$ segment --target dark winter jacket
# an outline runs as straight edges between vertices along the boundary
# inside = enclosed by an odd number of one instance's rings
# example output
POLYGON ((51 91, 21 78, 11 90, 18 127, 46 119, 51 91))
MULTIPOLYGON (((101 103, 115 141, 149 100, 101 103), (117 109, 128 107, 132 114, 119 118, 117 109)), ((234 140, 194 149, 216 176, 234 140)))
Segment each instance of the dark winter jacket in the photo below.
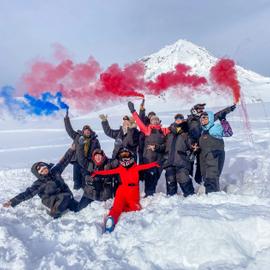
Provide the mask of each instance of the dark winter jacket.
POLYGON ((175 166, 181 168, 185 168, 188 170, 192 169, 191 168, 191 163, 190 156, 192 152, 191 148, 191 144, 187 131, 187 124, 185 121, 184 123, 180 125, 176 125, 174 122, 170 127, 171 133, 167 135, 166 140, 165 156, 164 157, 165 159, 164 164, 164 168, 171 166, 175 166))
MULTIPOLYGON (((97 175, 93 177, 89 176, 86 176, 86 184, 84 188, 84 196, 92 200, 95 200, 104 201, 110 198, 112 198, 113 194, 113 185, 115 184, 113 181, 113 177, 111 176, 105 176, 97 175)), ((105 157, 103 162, 99 165, 95 164, 96 163, 92 161, 88 163, 87 168, 88 172, 91 174, 95 171, 107 170, 112 169, 118 166, 118 162, 116 163, 112 160, 105 157)))
POLYGON ((140 131, 144 133, 145 137, 144 146, 143 157, 143 161, 144 163, 148 163, 156 161, 161 161, 163 157, 163 155, 165 148, 165 139, 166 135, 170 133, 170 132, 169 128, 162 127, 159 123, 159 125, 151 125, 151 124, 146 126, 142 121, 137 113, 138 112, 133 112, 133 116, 136 122, 140 129, 140 131), (148 148, 149 144, 150 145, 155 145, 155 152, 148 148))
POLYGON ((70 119, 67 115, 64 119, 65 127, 68 134, 73 140, 73 141, 75 145, 75 152, 71 160, 71 162, 75 162, 79 159, 83 159, 90 160, 92 156, 93 151, 96 149, 100 149, 100 144, 96 134, 92 129, 91 131, 89 149, 86 156, 85 153, 82 147, 79 147, 79 145, 83 145, 87 138, 83 137, 83 132, 80 130, 75 131, 72 126, 70 120, 70 119))
MULTIPOLYGON (((187 119, 188 127, 188 134, 192 141, 192 143, 198 142, 202 132, 202 128, 200 122, 200 116, 192 114, 190 116, 189 114, 187 119)), ((230 113, 232 110, 232 106, 229 106, 222 110, 215 113, 214 116, 214 122, 218 120, 222 115, 230 113)))
POLYGON ((224 118, 221 122, 222 123, 215 124, 214 121, 214 115, 212 112, 208 112, 209 123, 205 126, 202 127, 203 130, 201 136, 199 140, 200 149, 202 154, 206 154, 209 152, 217 150, 224 151, 224 142, 222 138, 223 137, 227 137, 232 136, 233 133, 229 124, 224 118))
POLYGON ((137 128, 135 126, 128 129, 126 135, 124 132, 122 126, 118 129, 111 129, 111 128, 108 121, 106 120, 107 121, 102 121, 102 126, 105 134, 109 137, 115 139, 115 143, 113 152, 112 156, 113 160, 117 155, 120 149, 124 147, 128 149, 133 152, 136 157, 137 155, 137 150, 139 142, 139 132, 137 128))
MULTIPOLYGON (((138 152, 139 156, 139 162, 140 164, 143 163, 143 155, 145 143, 145 137, 144 133, 140 131, 139 138, 138 152)), ((145 114, 145 110, 140 109, 139 114, 139 116, 142 122, 147 126, 150 124, 150 120, 149 119, 145 114)))
POLYGON ((49 169, 49 174, 45 176, 38 174, 36 167, 40 162, 35 163, 32 167, 31 171, 38 179, 33 183, 31 187, 27 188, 26 191, 21 193, 12 199, 11 198, 11 202, 12 208, 24 201, 28 200, 37 195, 41 198, 43 204, 49 208, 52 208, 56 202, 59 198, 59 196, 67 195, 68 196, 73 197, 72 193, 67 185, 61 176, 62 173, 69 163, 75 151, 70 148, 65 154, 63 158, 55 166, 52 164, 46 164, 49 169))

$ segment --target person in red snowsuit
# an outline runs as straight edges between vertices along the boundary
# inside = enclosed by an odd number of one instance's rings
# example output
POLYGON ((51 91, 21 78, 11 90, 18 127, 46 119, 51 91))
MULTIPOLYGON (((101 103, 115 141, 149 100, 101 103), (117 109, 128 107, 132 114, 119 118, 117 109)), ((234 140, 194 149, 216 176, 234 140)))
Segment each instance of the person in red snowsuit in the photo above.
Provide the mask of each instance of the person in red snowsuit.
POLYGON ((109 170, 95 171, 91 176, 100 175, 111 175, 118 174, 120 177, 120 184, 116 192, 116 193, 113 205, 107 217, 105 230, 109 232, 113 230, 115 225, 118 221, 119 217, 122 212, 136 211, 141 209, 140 201, 139 180, 139 171, 146 170, 155 167, 159 167, 159 164, 156 162, 151 162, 153 163, 139 165, 135 162, 134 158, 134 154, 130 151, 125 148, 120 150, 118 156, 120 164, 117 168, 109 170))

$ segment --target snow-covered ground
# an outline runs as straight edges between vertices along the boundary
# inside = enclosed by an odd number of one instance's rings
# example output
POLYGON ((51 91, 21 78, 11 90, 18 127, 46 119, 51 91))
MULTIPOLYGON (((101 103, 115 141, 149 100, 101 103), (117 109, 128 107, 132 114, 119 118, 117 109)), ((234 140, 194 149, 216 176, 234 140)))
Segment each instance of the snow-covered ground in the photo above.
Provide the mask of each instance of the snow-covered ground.
MULTIPOLYGON (((150 198, 142 199, 143 211, 123 214, 114 232, 110 235, 102 234, 102 220, 111 205, 112 201, 94 203, 79 213, 68 213, 59 220, 51 220, 38 197, 26 202, 13 209, 0 208, 0 269, 211 269, 270 269, 270 161, 269 156, 270 148, 270 103, 248 105, 252 135, 244 129, 239 108, 228 117, 234 129, 234 136, 226 140, 226 161, 221 180, 223 192, 214 194, 184 198, 181 194, 168 198, 164 193, 164 175, 160 180, 157 194, 150 198)), ((29 171, 32 162, 40 160, 56 162, 71 142, 64 130, 63 120, 59 114, 58 118, 47 118, 15 121, 11 119, 0 120, 0 204, 27 188, 35 180, 29 171)), ((82 124, 90 123, 99 136, 102 146, 109 155, 111 153, 113 142, 102 133, 100 122, 96 112, 84 117, 76 117, 71 120, 75 128, 81 128, 82 124)), ((161 100, 147 104, 147 109, 158 111, 164 125, 169 125, 178 109, 175 105, 161 100)), ((126 103, 107 110, 112 127, 118 127, 122 115, 128 113, 126 103)), ((72 187, 70 166, 63 175, 68 184, 72 187)), ((81 191, 73 193, 78 200, 81 195, 81 191)))

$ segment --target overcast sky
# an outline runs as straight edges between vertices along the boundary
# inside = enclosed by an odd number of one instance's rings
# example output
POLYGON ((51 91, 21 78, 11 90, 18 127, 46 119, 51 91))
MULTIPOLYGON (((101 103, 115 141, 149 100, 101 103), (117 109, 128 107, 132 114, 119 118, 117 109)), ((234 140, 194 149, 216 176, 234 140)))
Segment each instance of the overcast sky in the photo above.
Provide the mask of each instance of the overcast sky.
POLYGON ((205 47, 214 55, 219 57, 224 56, 231 57, 244 67, 270 77, 270 0, 154 0, 45 0, 0 0, 0 86, 7 84, 15 85, 22 73, 27 70, 27 64, 36 57, 43 57, 48 59, 52 52, 51 44, 60 43, 69 50, 77 61, 83 61, 92 55, 105 67, 112 63, 117 62, 123 64, 157 51, 166 45, 174 43, 177 39, 186 39, 198 45, 205 47))

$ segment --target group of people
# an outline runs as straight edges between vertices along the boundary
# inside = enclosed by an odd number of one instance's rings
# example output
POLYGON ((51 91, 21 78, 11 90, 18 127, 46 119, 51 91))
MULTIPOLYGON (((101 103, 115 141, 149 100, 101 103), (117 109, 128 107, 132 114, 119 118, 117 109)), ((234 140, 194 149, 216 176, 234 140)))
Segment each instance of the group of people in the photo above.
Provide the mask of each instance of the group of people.
POLYGON ((173 123, 168 127, 163 127, 159 118, 155 112, 146 113, 143 99, 138 114, 132 102, 127 103, 132 116, 124 116, 122 124, 119 129, 111 129, 107 115, 100 115, 101 123, 105 134, 114 140, 114 148, 110 159, 101 148, 98 137, 88 124, 83 126, 82 130, 74 131, 67 111, 64 121, 66 130, 73 142, 71 147, 56 165, 39 162, 33 164, 31 170, 37 179, 30 187, 10 200, 4 203, 3 207, 13 207, 37 195, 41 198, 43 204, 49 209, 48 213, 54 218, 58 218, 68 210, 78 212, 94 201, 105 201, 114 197, 113 205, 109 212, 105 221, 105 231, 112 232, 122 212, 141 210, 139 182, 144 181, 144 191, 146 197, 154 194, 162 172, 165 169, 166 187, 167 196, 176 195, 179 184, 184 197, 194 194, 193 178, 198 184, 204 185, 206 193, 219 191, 219 179, 224 163, 225 157, 223 137, 228 137, 233 135, 230 125, 226 119, 226 115, 235 109, 235 105, 226 108, 216 113, 205 111, 205 104, 197 104, 192 107, 190 115, 185 118, 183 114, 176 114, 173 123), (61 175, 64 170, 70 162, 73 166, 73 173, 74 189, 83 189, 83 194, 80 201, 75 200, 71 191, 61 175))

